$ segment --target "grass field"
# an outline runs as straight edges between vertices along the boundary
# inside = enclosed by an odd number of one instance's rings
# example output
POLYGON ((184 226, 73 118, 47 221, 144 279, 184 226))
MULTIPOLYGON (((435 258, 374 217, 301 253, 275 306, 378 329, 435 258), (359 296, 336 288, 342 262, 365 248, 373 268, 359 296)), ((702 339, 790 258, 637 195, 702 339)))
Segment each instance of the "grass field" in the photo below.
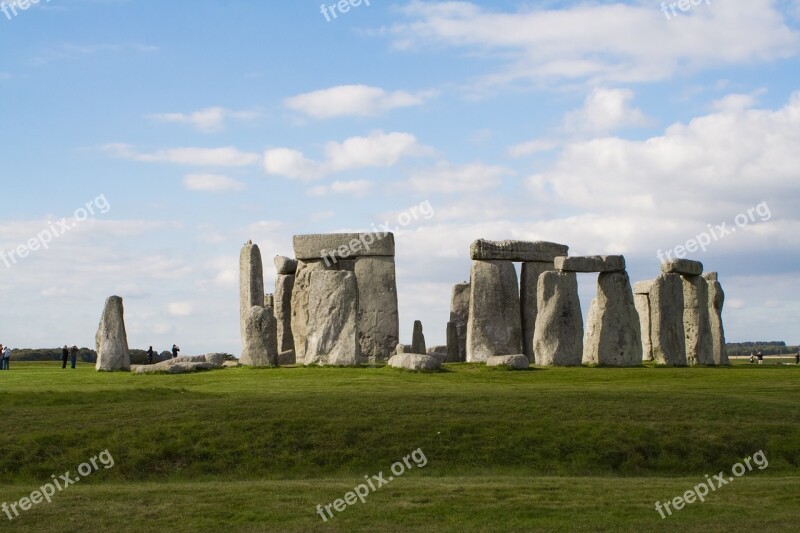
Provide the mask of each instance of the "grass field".
POLYGON ((72 471, 107 448, 115 466, 103 468, 10 521, 0 513, 0 531, 431 531, 730 531, 792 531, 800 521, 800 367, 754 364, 739 360, 730 368, 557 368, 512 372, 464 364, 446 365, 446 372, 422 375, 381 368, 345 369, 326 368, 236 369, 181 376, 95 373, 90 365, 63 371, 57 363, 12 363, 12 372, 0 372, 0 402, 5 412, 0 448, 0 502, 14 503, 64 472, 72 471), (723 470, 728 477, 733 465, 762 450, 770 466, 750 472, 663 520, 654 507, 655 501, 669 501, 723 470), (414 467, 324 523, 315 506, 331 504, 375 474, 391 475, 390 467, 419 448, 427 464, 414 467))

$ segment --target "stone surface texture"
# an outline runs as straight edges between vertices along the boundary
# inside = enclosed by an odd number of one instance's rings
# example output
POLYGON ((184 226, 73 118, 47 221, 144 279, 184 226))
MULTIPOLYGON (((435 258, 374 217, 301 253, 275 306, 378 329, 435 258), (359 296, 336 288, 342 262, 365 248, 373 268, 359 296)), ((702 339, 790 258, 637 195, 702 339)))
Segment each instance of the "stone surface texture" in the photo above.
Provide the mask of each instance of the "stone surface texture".
POLYGON ((541 241, 518 241, 514 240, 494 241, 479 239, 471 243, 470 252, 472 260, 500 260, 524 262, 552 262, 556 257, 567 255, 569 248, 565 245, 541 241))
POLYGON ((625 258, 620 255, 613 255, 609 256, 589 256, 557 257, 554 262, 554 266, 556 270, 581 273, 596 273, 624 271, 626 267, 625 258))
POLYGON ((393 257, 360 257, 354 263, 354 271, 358 289, 358 325, 361 356, 363 360, 374 363, 386 361, 394 353, 399 340, 399 319, 395 261, 393 257))
POLYGON ((291 306, 292 294, 295 280, 295 276, 290 274, 278 274, 275 282, 274 305, 274 313, 277 323, 278 347, 279 354, 280 353, 294 349, 294 340, 291 325, 291 306))
POLYGON ((293 237, 293 245, 296 259, 302 260, 327 259, 329 263, 333 263, 332 259, 342 259, 373 256, 385 256, 394 257, 395 253, 394 234, 387 232, 326 234, 298 235, 293 237))
POLYGON ((675 259, 661 264, 662 274, 675 273, 685 275, 695 275, 700 276, 703 272, 703 264, 700 262, 687 259, 675 259))
POLYGON ((358 329, 358 289, 355 275, 351 272, 343 271, 317 271, 311 273, 308 287, 309 301, 314 303, 308 308, 308 317, 303 364, 308 365, 313 364, 335 366, 353 366, 361 363, 358 329))
POLYGON ((545 272, 554 270, 554 264, 551 262, 523 262, 521 268, 520 291, 521 320, 523 349, 522 351, 528 358, 530 363, 535 363, 534 342, 534 336, 536 320, 538 312, 538 288, 540 276, 545 272))
POLYGON ((111 296, 106 300, 96 335, 96 348, 97 354, 96 371, 131 371, 130 355, 124 319, 124 312, 123 299, 118 296, 111 296))
POLYGON ((545 366, 572 366, 581 364, 583 355, 583 320, 578 292, 577 274, 568 272, 551 271, 543 273, 539 280, 537 303, 538 309, 534 337, 535 364, 545 366))
POLYGON ((468 321, 467 346, 467 362, 485 362, 489 356, 521 353, 522 339, 519 292, 516 270, 511 261, 473 261, 471 272, 471 292, 468 321))
POLYGON ((714 365, 713 352, 713 342, 709 312, 709 305, 708 282, 701 276, 683 276, 684 304, 683 318, 684 322, 684 332, 686 339, 686 351, 687 365, 714 365))
POLYGON ((241 365, 259 367, 270 367, 277 366, 278 351, 277 346, 277 322, 270 309, 258 306, 252 306, 246 315, 244 322, 245 330, 244 337, 245 341, 240 361, 241 365))
POLYGON ((628 274, 624 272, 604 272, 598 276, 597 295, 591 305, 587 321, 583 358, 583 364, 618 366, 640 366, 643 358, 642 336, 639 316, 636 310, 633 293, 628 274))
POLYGON ((712 357, 715 365, 726 365, 730 364, 729 358, 727 353, 725 335, 722 317, 725 295, 720 282, 715 279, 708 283, 709 316, 712 336, 712 357))
POLYGON ((437 357, 425 354, 399 353, 389 359, 388 366, 395 368, 413 371, 436 371, 441 369, 441 360, 437 357))
POLYGON ((669 273, 660 275, 654 282, 650 294, 651 316, 651 336, 654 361, 658 364, 673 366, 687 366, 685 337, 683 315, 684 306, 683 285, 682 277, 678 274, 669 273))
POLYGON ((493 356, 489 357, 486 363, 488 367, 495 367, 502 366, 517 370, 521 370, 528 369, 530 363, 528 357, 523 354, 513 354, 515 355, 493 356))

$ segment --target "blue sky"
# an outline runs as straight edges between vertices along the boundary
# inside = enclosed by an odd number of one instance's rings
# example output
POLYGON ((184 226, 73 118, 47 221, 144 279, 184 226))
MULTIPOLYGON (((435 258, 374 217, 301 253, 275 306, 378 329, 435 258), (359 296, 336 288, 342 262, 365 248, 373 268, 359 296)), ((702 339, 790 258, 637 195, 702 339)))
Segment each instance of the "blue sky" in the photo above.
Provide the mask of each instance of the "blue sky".
MULTIPOLYGON (((429 344, 443 343, 452 284, 469 278, 469 243, 476 238, 544 239, 569 244, 573 255, 623 253, 634 281, 658 275, 658 251, 671 251, 724 223, 731 232, 689 255, 719 273, 728 297, 724 317, 729 340, 782 340, 799 344, 800 244, 800 0, 715 0, 672 13, 658 1, 429 2, 372 0, 326 21, 319 2, 43 0, 25 10, 8 0, 10 18, 0 12, 0 166, 0 251, 12 252, 65 217, 73 227, 43 248, 0 264, 0 341, 19 348, 68 344, 92 345, 104 298, 114 293, 124 297, 130 345, 166 349, 175 341, 188 353, 239 351, 237 264, 240 246, 250 238, 262 247, 268 288, 274 283, 273 255, 291 255, 292 234, 369 229, 423 204, 434 212, 398 229, 396 239, 402 338, 409 343, 413 320, 422 319, 429 344), (96 213, 80 219, 88 202, 96 213)), ((594 276, 580 276, 585 312, 594 293, 594 276)))

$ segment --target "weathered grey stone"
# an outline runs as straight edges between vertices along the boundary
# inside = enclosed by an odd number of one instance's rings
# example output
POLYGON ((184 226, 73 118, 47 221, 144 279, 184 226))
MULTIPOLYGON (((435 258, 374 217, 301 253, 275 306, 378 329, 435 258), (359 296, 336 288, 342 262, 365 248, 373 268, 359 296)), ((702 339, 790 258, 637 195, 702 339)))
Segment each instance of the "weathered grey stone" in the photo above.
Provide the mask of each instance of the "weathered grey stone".
POLYGON ((182 374, 214 369, 219 368, 210 363, 204 362, 181 362, 170 364, 165 364, 169 362, 167 361, 151 365, 135 365, 132 369, 135 374, 156 374, 160 373, 177 374, 182 374))
POLYGON ((633 288, 634 294, 650 294, 654 281, 655 280, 649 280, 645 281, 641 281, 635 283, 633 288))
POLYGON ((283 366, 294 365, 296 364, 296 355, 294 349, 279 353, 278 358, 278 362, 279 366, 283 366))
POLYGON ((358 321, 359 341, 362 359, 372 363, 386 361, 394 352, 399 339, 399 316, 396 280, 395 261, 393 257, 360 257, 354 263, 354 269, 358 290, 358 321))
POLYGON ((421 321, 418 320, 414 322, 412 340, 412 352, 419 354, 426 354, 427 352, 424 334, 422 325, 421 321))
POLYGON ((641 365, 643 358, 642 336, 639 318, 634 301, 634 297, 628 274, 624 272, 603 272, 598 276, 597 296, 592 303, 588 317, 584 345, 583 364, 618 366, 636 366, 641 365))
POLYGON ((277 366, 278 351, 277 346, 277 322, 270 309, 258 306, 252 306, 245 317, 244 349, 240 358, 240 363, 245 366, 264 367, 270 367, 277 366))
POLYGON ((468 321, 467 348, 467 362, 485 362, 489 356, 521 353, 522 343, 519 292, 516 271, 511 261, 473 261, 471 272, 471 292, 468 321))
POLYGON ((369 233, 325 234, 297 235, 293 237, 293 243, 295 255, 298 260, 308 260, 321 259, 326 260, 327 266, 341 259, 372 256, 387 256, 394 257, 395 253, 394 235, 389 232, 373 232, 369 233))
POLYGON ((654 282, 650 294, 651 316, 651 336, 654 361, 658 364, 674 366, 687 366, 683 313, 684 307, 683 284, 680 274, 669 273, 660 275, 654 282))
POLYGON ((298 264, 297 260, 287 257, 278 255, 274 257, 274 262, 276 269, 278 275, 294 275, 296 272, 298 264))
POLYGON ((718 273, 716 272, 707 272, 702 274, 706 281, 711 282, 718 281, 718 273))
POLYGON ((703 272, 703 266, 702 262, 685 259, 677 259, 662 263, 661 268, 663 274, 674 273, 685 275, 695 275, 700 276, 703 272))
POLYGON ((274 315, 275 303, 274 294, 270 293, 266 293, 264 299, 264 307, 267 308, 271 309, 274 315))
MULTIPOLYGON (((450 323, 452 323, 454 332, 452 336, 448 333, 448 346, 453 345, 448 349, 452 352, 450 356, 450 362, 466 362, 467 329, 469 310, 470 293, 471 289, 469 283, 461 283, 453 286, 451 300, 450 323)), ((448 331, 450 327, 448 324, 448 331)))
POLYGON ((341 271, 317 271, 311 273, 308 291, 310 305, 308 311, 308 319, 303 364, 308 365, 313 364, 337 366, 350 366, 357 365, 361 362, 358 338, 358 289, 355 275, 351 272, 341 271))
POLYGON ((240 366, 241 366, 238 360, 234 361, 235 360, 228 360, 223 363, 223 367, 226 368, 234 368, 240 366))
POLYGON ((639 320, 642 337, 643 361, 653 361, 651 311, 649 293, 649 288, 653 283, 649 284, 647 293, 636 293, 634 288, 634 301, 639 320))
POLYGON ((554 270, 554 264, 551 262, 523 262, 521 269, 520 292, 521 318, 523 347, 523 352, 531 363, 535 363, 534 344, 533 340, 534 336, 536 319, 538 312, 538 284, 541 274, 545 272, 554 270))
POLYGON ((412 346, 409 344, 398 344, 396 348, 396 354, 409 353, 413 353, 412 346))
POLYGON ((710 322, 712 338, 712 357, 715 365, 727 365, 730 363, 726 347, 726 343, 722 317, 725 294, 719 281, 713 280, 708 283, 709 318, 710 322))
POLYGON ((447 351, 447 362, 460 362, 459 343, 458 333, 456 325, 454 322, 448 322, 446 329, 447 351))
POLYGON ((279 354, 280 353, 294 349, 294 340, 291 325, 291 305, 292 295, 295 279, 295 275, 283 274, 278 274, 276 278, 274 298, 274 313, 277 323, 278 347, 279 354))
POLYGON ((516 354, 514 355, 492 356, 488 358, 486 363, 488 367, 493 367, 504 366, 514 370, 523 370, 529 368, 530 363, 528 357, 523 354, 516 354))
POLYGON ((539 279, 537 302, 538 310, 534 335, 535 364, 545 366, 572 366, 581 364, 583 353, 583 320, 578 292, 577 277, 575 273, 555 271, 543 272, 539 279))
POLYGON ((130 355, 124 319, 124 309, 122 297, 112 296, 106 300, 96 335, 96 349, 97 353, 96 366, 96 371, 131 371, 130 355))
POLYGON ((261 254, 258 246, 249 241, 243 247, 240 254, 240 269, 239 273, 240 281, 240 331, 243 346, 245 342, 244 334, 245 326, 245 318, 252 306, 264 306, 265 296, 263 277, 263 270, 261 254))
POLYGON ((220 353, 210 353, 205 355, 205 361, 215 367, 220 368, 222 367, 225 361, 225 355, 220 353))
POLYGON ((487 261, 500 260, 526 262, 552 262, 557 256, 564 256, 568 254, 568 246, 555 243, 540 241, 517 241, 513 240, 493 241, 478 239, 471 244, 470 251, 472 260, 483 260, 487 261))
POLYGON ((296 354, 296 361, 302 365, 305 358, 306 336, 309 319, 309 295, 308 291, 309 287, 311 274, 318 271, 324 271, 326 268, 322 260, 315 260, 313 261, 299 261, 292 293, 290 308, 291 314, 291 329, 294 341, 294 347, 296 354))
POLYGON ((625 270, 626 266, 624 257, 620 255, 612 255, 608 256, 579 256, 567 257, 563 256, 555 258, 554 265, 556 270, 571 272, 590 273, 616 272, 625 270))
POLYGON ((692 365, 713 365, 713 342, 709 312, 708 283, 702 276, 684 276, 682 280, 684 293, 684 310, 683 314, 687 364, 692 365))
POLYGON ((433 371, 440 370, 442 365, 441 360, 437 357, 425 354, 399 353, 390 358, 388 362, 388 366, 395 368, 413 371, 433 371))

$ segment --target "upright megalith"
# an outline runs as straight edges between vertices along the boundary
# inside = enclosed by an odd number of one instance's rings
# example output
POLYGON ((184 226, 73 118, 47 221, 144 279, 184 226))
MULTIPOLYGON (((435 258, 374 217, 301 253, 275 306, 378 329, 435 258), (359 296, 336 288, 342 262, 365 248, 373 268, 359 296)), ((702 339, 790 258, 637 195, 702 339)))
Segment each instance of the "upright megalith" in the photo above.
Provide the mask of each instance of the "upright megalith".
POLYGON ((263 307, 265 303, 265 298, 262 260, 260 251, 258 246, 249 241, 243 247, 240 254, 240 270, 239 274, 240 282, 240 329, 243 346, 246 342, 245 335, 245 318, 250 311, 251 307, 256 306, 263 307))
POLYGON ((554 270, 554 262, 523 262, 521 268, 520 291, 521 320, 522 328, 523 353, 531 363, 535 363, 534 342, 534 336, 536 320, 538 312, 538 289, 540 276, 545 272, 554 270))
POLYGON ((278 274, 275 281, 274 304, 274 313, 277 323, 278 352, 282 354, 288 351, 294 351, 294 340, 291 325, 291 306, 292 294, 295 281, 295 276, 292 274, 278 274))
POLYGON ((642 361, 642 337, 640 323, 628 274, 624 271, 617 272, 603 272, 599 274, 598 281, 597 296, 592 303, 588 317, 584 344, 583 363, 588 364, 623 366, 639 366, 642 361))
POLYGON ((686 366, 686 343, 683 318, 684 306, 684 294, 682 276, 676 273, 666 273, 660 275, 653 283, 650 294, 651 316, 651 332, 653 356, 654 360, 657 364, 676 366, 686 366))
POLYGON ((421 321, 418 320, 414 322, 413 330, 412 343, 412 352, 418 354, 426 354, 427 352, 426 344, 421 321))
POLYGON ((712 343, 712 357, 715 365, 729 365, 729 360, 726 348, 726 343, 722 317, 725 295, 716 272, 703 274, 708 283, 708 291, 709 317, 711 329, 712 343))
POLYGON ((354 272, 358 288, 358 326, 361 355, 366 361, 373 362, 386 361, 395 352, 399 339, 399 319, 395 264, 394 257, 380 256, 378 257, 359 257, 355 260, 354 272))
POLYGON ((266 293, 264 299, 264 307, 270 309, 273 313, 274 315, 275 301, 274 294, 272 293, 266 293))
POLYGON ((643 361, 653 361, 652 340, 652 326, 651 315, 650 294, 653 284, 653 280, 635 283, 633 288, 634 296, 634 301, 640 324, 640 328, 642 336, 643 361))
POLYGON ((583 320, 578 291, 577 276, 574 272, 548 271, 540 275, 537 298, 538 311, 533 341, 536 364, 544 366, 569 366, 580 365, 583 357, 583 320))
POLYGON ((507 260, 473 260, 471 272, 471 292, 468 316, 467 341, 467 362, 485 362, 489 356, 517 354, 521 352, 522 339, 518 283, 516 271, 512 262, 507 260))
POLYGON ((244 331, 243 337, 244 341, 243 350, 239 363, 246 366, 261 367, 273 367, 278 365, 277 326, 276 320, 270 308, 259 306, 252 306, 246 313, 243 321, 244 331))
POLYGON ((297 268, 290 306, 291 314, 291 328, 293 336, 296 361, 302 364, 306 357, 305 353, 310 310, 309 291, 311 275, 315 272, 327 270, 322 260, 299 260, 297 268))
POLYGON ((297 361, 306 365, 313 364, 339 366, 358 365, 361 361, 358 333, 358 291, 355 274, 347 271, 313 271, 309 276, 308 299, 315 304, 308 308, 308 321, 302 360, 297 361))
POLYGON ((124 319, 124 309, 122 297, 112 296, 106 300, 104 308, 96 335, 96 348, 97 354, 96 371, 130 371, 130 356, 124 319))
POLYGON ((467 328, 469 312, 470 292, 470 283, 465 282, 454 285, 452 291, 451 299, 450 320, 448 323, 448 358, 449 362, 466 362, 467 328))
POLYGON ((684 295, 684 309, 683 313, 684 327, 684 332, 686 339, 686 357, 688 365, 714 365, 713 350, 713 342, 709 312, 709 305, 708 282, 701 276, 693 275, 691 276, 682 276, 684 295))

